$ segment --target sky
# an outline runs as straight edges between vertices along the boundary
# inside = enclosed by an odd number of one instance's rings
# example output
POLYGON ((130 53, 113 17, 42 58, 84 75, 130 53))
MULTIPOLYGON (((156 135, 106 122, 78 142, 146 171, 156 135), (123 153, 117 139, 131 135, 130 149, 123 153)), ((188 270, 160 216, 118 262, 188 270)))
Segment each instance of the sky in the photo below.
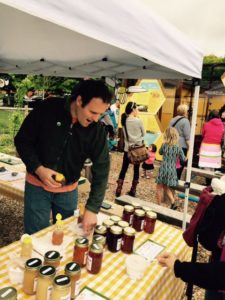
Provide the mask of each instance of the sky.
POLYGON ((171 23, 190 38, 193 43, 201 49, 205 55, 212 54, 223 57, 225 56, 225 0, 144 0, 152 9, 152 10, 171 23))

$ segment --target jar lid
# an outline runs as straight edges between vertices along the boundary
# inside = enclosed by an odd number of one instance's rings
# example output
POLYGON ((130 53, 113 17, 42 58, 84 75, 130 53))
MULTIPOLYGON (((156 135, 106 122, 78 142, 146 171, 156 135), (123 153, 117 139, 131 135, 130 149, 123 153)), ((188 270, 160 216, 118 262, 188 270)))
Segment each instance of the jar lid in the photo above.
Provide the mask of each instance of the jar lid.
POLYGON ((17 290, 13 287, 7 287, 0 289, 0 299, 3 300, 3 299, 6 300, 16 300, 17 298, 17 290))
POLYGON ((98 243, 104 245, 105 245, 106 241, 106 237, 105 237, 101 235, 94 235, 93 238, 93 243, 98 243))
POLYGON ((140 208, 146 212, 151 211, 151 208, 148 206, 143 206, 140 208))
POLYGON ((107 219, 103 221, 103 225, 107 227, 108 228, 112 226, 113 224, 114 226, 114 222, 112 220, 108 219, 107 219))
POLYGON ((134 236, 136 232, 134 228, 130 227, 126 227, 124 230, 124 234, 130 236, 134 236))
POLYGON ((119 226, 124 229, 125 228, 129 226, 129 223, 125 221, 120 221, 118 222, 118 226, 119 226))
POLYGON ((60 258, 60 253, 57 251, 52 250, 47 252, 46 252, 44 256, 45 260, 56 261, 54 260, 59 260, 60 258))
POLYGON ((42 277, 54 277, 56 272, 56 268, 52 266, 46 265, 44 266, 42 266, 39 271, 39 275, 42 277))
POLYGON ((113 216, 110 217, 110 221, 111 219, 115 224, 119 222, 120 220, 121 222, 121 218, 118 216, 113 215, 113 216))
POLYGON ((150 217, 148 218, 156 219, 157 218, 157 214, 156 213, 152 211, 148 211, 147 213, 146 211, 146 216, 150 217))
POLYGON ((141 205, 137 202, 133 201, 131 204, 134 208, 135 209, 141 208, 141 205))
POLYGON ((94 253, 102 253, 103 252, 103 248, 102 245, 96 243, 92 243, 94 244, 91 244, 89 252, 90 251, 94 253))
POLYGON ((119 226, 114 225, 110 228, 110 232, 117 235, 122 234, 122 228, 119 226))
POLYGON ((140 216, 140 217, 145 216, 145 211, 141 209, 136 209, 134 213, 135 215, 140 216))
POLYGON ((25 264, 26 269, 32 270, 36 271, 35 270, 39 269, 42 263, 41 259, 37 258, 32 258, 28 260, 27 260, 25 264))
POLYGON ((124 207, 124 211, 131 212, 135 211, 134 210, 134 207, 131 205, 125 205, 124 207))
POLYGON ((62 289, 66 288, 70 286, 70 280, 69 276, 65 275, 59 275, 54 278, 54 283, 53 281, 54 288, 58 289, 62 289))
POLYGON ((77 238, 75 241, 75 245, 80 246, 78 247, 84 248, 88 246, 89 244, 89 242, 87 238, 82 238, 84 237, 80 238, 77 238))
POLYGON ((100 234, 105 234, 107 230, 107 228, 103 225, 96 225, 94 232, 100 234))
POLYGON ((80 265, 74 262, 72 262, 68 263, 65 267, 65 271, 66 275, 73 275, 71 276, 78 274, 80 274, 81 270, 81 269, 80 265))

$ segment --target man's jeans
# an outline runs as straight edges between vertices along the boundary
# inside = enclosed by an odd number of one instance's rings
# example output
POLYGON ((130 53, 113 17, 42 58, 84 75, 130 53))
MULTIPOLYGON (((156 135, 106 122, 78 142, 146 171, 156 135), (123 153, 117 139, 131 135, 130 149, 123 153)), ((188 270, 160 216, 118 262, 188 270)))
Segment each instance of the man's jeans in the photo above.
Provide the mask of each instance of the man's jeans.
POLYGON ((53 220, 54 224, 56 220, 56 214, 59 213, 61 214, 63 219, 73 216, 75 208, 77 207, 78 195, 77 189, 71 192, 59 193, 54 193, 46 191, 43 188, 35 186, 26 182, 25 186, 24 209, 24 233, 32 234, 40 230, 49 226, 50 214, 52 210, 53 220))

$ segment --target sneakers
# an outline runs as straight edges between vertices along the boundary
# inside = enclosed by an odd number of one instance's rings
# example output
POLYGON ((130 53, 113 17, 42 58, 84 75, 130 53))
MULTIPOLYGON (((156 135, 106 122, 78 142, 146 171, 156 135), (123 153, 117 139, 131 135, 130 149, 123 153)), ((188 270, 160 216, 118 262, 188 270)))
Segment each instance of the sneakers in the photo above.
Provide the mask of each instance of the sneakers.
POLYGON ((179 207, 178 206, 176 203, 175 203, 171 204, 171 205, 170 209, 175 210, 179 207))

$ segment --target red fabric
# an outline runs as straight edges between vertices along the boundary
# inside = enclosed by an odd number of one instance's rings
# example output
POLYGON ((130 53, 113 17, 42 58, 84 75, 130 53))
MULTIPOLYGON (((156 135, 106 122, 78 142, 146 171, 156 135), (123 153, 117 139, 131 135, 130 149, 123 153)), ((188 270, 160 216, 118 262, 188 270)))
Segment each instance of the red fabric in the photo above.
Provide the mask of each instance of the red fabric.
POLYGON ((222 121, 218 118, 215 118, 211 120, 204 124, 202 131, 203 140, 202 141, 203 143, 214 144, 220 144, 222 140, 224 130, 224 126, 222 121))
POLYGON ((153 164, 156 157, 156 153, 151 151, 148 151, 149 158, 144 162, 147 164, 153 164))
POLYGON ((209 205, 213 199, 214 197, 215 196, 211 194, 212 190, 212 188, 210 187, 206 187, 202 192, 200 196, 200 199, 195 211, 190 221, 190 223, 187 229, 184 231, 183 236, 184 239, 188 246, 193 247, 196 236, 196 234, 198 226, 203 218, 206 210, 209 205))

